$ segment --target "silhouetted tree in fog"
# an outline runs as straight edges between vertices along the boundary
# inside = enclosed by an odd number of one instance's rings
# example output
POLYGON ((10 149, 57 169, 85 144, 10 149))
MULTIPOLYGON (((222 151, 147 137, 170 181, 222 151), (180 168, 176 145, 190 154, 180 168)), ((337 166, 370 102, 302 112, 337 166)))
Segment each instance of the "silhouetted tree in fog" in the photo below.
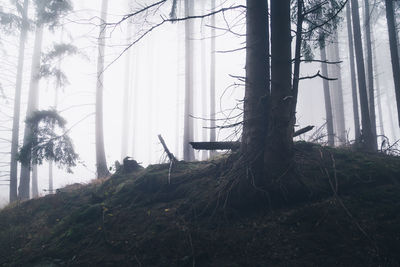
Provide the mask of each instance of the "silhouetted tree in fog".
MULTIPOLYGON (((189 19, 185 21, 185 91, 184 124, 183 149, 183 156, 185 161, 190 161, 194 160, 194 151, 189 143, 193 141, 194 134, 193 119, 191 116, 193 116, 193 74, 194 76, 193 67, 194 61, 192 36, 193 32, 193 21, 189 19)), ((184 4, 185 12, 185 18, 193 14, 194 4, 194 0, 185 0, 184 4)))
POLYGON ((396 96, 397 109, 398 113, 398 122, 400 126, 400 66, 398 50, 397 43, 398 42, 396 32, 396 24, 393 5, 394 0, 385 0, 386 12, 387 25, 388 29, 389 41, 391 57, 392 69, 394 84, 396 96))
POLYGON ((351 0, 352 19, 353 25, 354 44, 355 48, 355 53, 357 65, 357 69, 358 85, 360 101, 361 111, 362 137, 362 145, 365 150, 370 151, 375 151, 377 148, 377 142, 376 138, 374 138, 371 126, 371 121, 370 116, 366 83, 362 41, 361 38, 361 33, 359 9, 358 0, 351 0))
MULTIPOLYGON (((330 146, 334 146, 334 139, 333 118, 332 106, 329 82, 327 79, 323 79, 323 80, 324 99, 325 103, 326 123, 328 139, 328 145, 330 146)), ((322 74, 324 77, 328 77, 328 71, 327 64, 325 63, 327 60, 325 42, 326 41, 322 40, 320 45, 320 49, 321 63, 322 74)))
POLYGON ((359 109, 357 91, 357 86, 355 70, 354 53, 353 32, 352 28, 351 11, 351 1, 348 1, 346 8, 347 35, 348 37, 349 53, 350 73, 352 96, 353 118, 354 122, 355 138, 356 141, 359 141, 361 134, 360 126, 359 109))
POLYGON ((369 2, 368 0, 364 0, 364 7, 365 11, 364 18, 365 34, 367 53, 367 63, 368 85, 368 91, 369 109, 371 122, 371 126, 373 137, 376 141, 376 120, 375 103, 374 80, 374 74, 372 50, 371 29, 371 18, 369 2))
POLYGON ((21 102, 22 80, 24 65, 25 51, 25 47, 29 25, 28 20, 27 14, 28 12, 29 0, 24 0, 22 10, 22 22, 20 32, 19 43, 18 62, 16 78, 16 83, 14 99, 13 123, 12 130, 11 150, 10 169, 10 179, 9 198, 10 202, 16 201, 18 196, 17 190, 18 168, 17 155, 18 153, 19 135, 20 111, 21 107, 21 102))

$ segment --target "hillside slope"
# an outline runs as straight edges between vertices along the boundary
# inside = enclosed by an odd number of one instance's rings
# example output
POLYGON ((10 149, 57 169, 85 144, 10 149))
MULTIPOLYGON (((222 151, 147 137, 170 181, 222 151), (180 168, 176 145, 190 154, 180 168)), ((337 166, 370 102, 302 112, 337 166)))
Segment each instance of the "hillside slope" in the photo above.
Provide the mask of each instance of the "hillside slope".
POLYGON ((180 162, 172 169, 170 185, 168 183, 169 164, 155 165, 128 173, 121 172, 105 180, 86 185, 73 185, 55 194, 10 206, 0 211, 0 266, 245 266, 400 266, 400 158, 381 154, 365 154, 343 149, 333 149, 299 142, 296 146, 296 178, 308 194, 298 194, 289 188, 281 187, 285 201, 258 206, 246 201, 239 209, 235 204, 238 195, 226 190, 231 184, 234 155, 210 161, 189 163, 180 162))

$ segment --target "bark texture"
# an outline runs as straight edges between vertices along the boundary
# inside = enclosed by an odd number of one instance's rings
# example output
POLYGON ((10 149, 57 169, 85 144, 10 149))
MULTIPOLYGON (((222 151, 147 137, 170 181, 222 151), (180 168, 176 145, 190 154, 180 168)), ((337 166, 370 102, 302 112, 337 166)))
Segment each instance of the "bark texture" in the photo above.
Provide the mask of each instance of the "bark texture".
POLYGON ((247 29, 246 42, 247 51, 246 56, 246 80, 245 85, 244 108, 242 143, 242 151, 247 159, 253 164, 253 168, 258 169, 263 169, 259 164, 262 164, 263 149, 259 149, 264 147, 267 127, 266 114, 266 107, 269 97, 269 90, 268 43, 268 8, 267 1, 261 1, 247 0, 246 29, 247 29))
POLYGON ((272 0, 271 5, 271 95, 269 103, 270 107, 269 112, 268 131, 265 149, 264 160, 268 175, 273 179, 277 178, 283 174, 289 168, 293 161, 293 131, 291 111, 293 98, 291 84, 292 78, 291 49, 290 4, 290 0, 272 0), (271 172, 272 168, 278 172, 271 172))

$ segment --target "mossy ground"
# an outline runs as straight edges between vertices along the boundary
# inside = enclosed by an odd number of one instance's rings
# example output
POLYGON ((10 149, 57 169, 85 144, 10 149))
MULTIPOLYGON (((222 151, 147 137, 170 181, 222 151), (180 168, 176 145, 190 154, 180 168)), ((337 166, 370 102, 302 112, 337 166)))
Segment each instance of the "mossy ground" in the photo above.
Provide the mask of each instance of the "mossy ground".
POLYGON ((0 266, 217 266, 400 266, 400 158, 379 154, 367 154, 344 149, 333 149, 300 142, 296 146, 296 169, 292 177, 302 185, 301 194, 283 184, 281 190, 285 196, 280 204, 269 203, 263 207, 241 206, 239 210, 230 205, 236 196, 223 189, 229 182, 234 155, 210 161, 189 163, 179 162, 172 171, 171 181, 168 185, 168 164, 154 165, 130 174, 116 174, 107 180, 63 190, 56 194, 12 205, 0 211, 0 266))

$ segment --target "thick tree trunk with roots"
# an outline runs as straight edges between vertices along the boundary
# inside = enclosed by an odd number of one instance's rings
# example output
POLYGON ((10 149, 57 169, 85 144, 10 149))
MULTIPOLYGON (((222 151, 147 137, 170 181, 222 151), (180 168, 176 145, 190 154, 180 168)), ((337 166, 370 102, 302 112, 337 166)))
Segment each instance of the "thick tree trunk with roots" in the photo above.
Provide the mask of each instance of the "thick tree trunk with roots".
POLYGON ((290 4, 290 0, 275 0, 271 2, 271 96, 269 101, 268 132, 265 142, 264 160, 268 177, 273 179, 277 178, 289 169, 293 161, 293 129, 292 124, 291 109, 293 98, 291 84, 292 78, 291 49, 290 4))
POLYGON ((246 26, 247 30, 246 41, 247 52, 246 57, 246 79, 245 86, 244 109, 242 144, 242 151, 250 165, 253 171, 262 172, 263 156, 267 125, 266 106, 270 95, 269 88, 269 67, 268 23, 268 5, 267 1, 261 1, 247 0, 247 5, 246 26))
POLYGON ((18 165, 17 158, 19 138, 20 109, 21 104, 21 100, 22 80, 24 63, 25 51, 25 47, 27 35, 28 28, 27 15, 29 2, 28 0, 24 0, 22 19, 23 24, 22 25, 20 35, 18 60, 16 80, 16 86, 14 98, 13 127, 12 128, 11 152, 10 167, 10 184, 9 197, 10 203, 16 201, 18 196, 17 191, 17 173, 18 165))
POLYGON ((96 158, 97 178, 102 178, 108 176, 109 174, 106 161, 104 145, 103 117, 103 95, 104 61, 105 43, 106 27, 108 0, 102 0, 101 17, 101 24, 100 31, 98 41, 98 53, 97 76, 96 98, 95 115, 95 128, 96 150, 96 158))

